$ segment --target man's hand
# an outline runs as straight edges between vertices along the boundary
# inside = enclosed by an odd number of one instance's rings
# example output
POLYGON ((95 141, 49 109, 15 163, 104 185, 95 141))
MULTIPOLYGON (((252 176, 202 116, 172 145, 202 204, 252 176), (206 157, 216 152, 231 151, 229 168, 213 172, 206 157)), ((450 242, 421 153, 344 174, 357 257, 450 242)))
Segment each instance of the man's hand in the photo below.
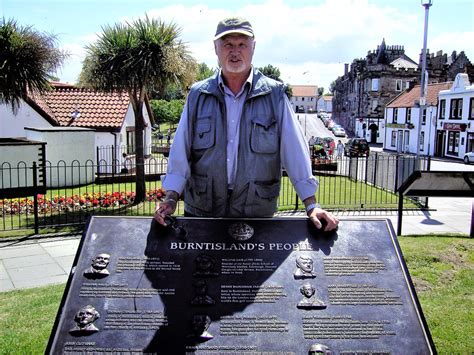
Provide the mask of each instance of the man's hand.
POLYGON ((326 225, 323 231, 327 232, 336 229, 338 225, 339 221, 336 217, 329 212, 320 208, 315 208, 308 212, 308 216, 311 221, 313 222, 317 229, 321 229, 322 225, 321 220, 324 220, 326 225))
POLYGON ((160 202, 155 211, 154 218, 157 222, 166 227, 165 217, 170 215, 174 213, 176 209, 177 205, 177 201, 179 196, 177 192, 173 191, 168 191, 164 200, 160 202))

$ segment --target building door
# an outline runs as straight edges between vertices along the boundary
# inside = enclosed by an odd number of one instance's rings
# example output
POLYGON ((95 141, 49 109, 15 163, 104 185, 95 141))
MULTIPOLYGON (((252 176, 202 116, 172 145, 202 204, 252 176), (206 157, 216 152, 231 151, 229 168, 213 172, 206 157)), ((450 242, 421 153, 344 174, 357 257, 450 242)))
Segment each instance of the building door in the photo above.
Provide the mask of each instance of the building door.
POLYGON ((436 139, 435 156, 438 157, 443 157, 444 155, 444 151, 445 135, 445 131, 443 130, 438 130, 436 135, 436 139))
POLYGON ((370 138, 370 143, 377 143, 377 134, 378 128, 376 124, 372 123, 369 127, 370 131, 371 131, 370 138))
POLYGON ((398 132, 397 143, 397 151, 398 153, 402 153, 403 149, 403 130, 399 130, 398 132))

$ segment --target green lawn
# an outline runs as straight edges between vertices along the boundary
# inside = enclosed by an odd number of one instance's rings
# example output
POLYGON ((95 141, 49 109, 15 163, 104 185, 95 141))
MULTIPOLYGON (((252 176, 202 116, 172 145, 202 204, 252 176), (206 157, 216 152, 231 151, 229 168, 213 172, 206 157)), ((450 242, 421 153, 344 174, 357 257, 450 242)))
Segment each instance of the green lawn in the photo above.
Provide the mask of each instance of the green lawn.
MULTIPOLYGON (((399 237, 401 247, 416 288, 426 318, 437 349, 440 354, 472 354, 474 347, 474 279, 474 240, 456 236, 423 236, 413 237, 399 237)), ((2 354, 40 354, 44 352, 58 308, 65 285, 56 285, 45 287, 0 293, 0 347, 2 354)))

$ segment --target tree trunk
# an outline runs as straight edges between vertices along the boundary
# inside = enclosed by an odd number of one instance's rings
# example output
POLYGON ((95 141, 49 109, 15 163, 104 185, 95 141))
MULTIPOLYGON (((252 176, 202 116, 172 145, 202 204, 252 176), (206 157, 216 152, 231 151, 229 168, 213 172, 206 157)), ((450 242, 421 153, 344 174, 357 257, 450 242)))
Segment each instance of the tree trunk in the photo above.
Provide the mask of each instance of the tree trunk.
POLYGON ((134 202, 134 206, 144 201, 146 196, 145 172, 144 157, 144 130, 143 107, 143 102, 138 102, 137 105, 133 105, 135 113, 135 145, 136 167, 136 194, 134 202))

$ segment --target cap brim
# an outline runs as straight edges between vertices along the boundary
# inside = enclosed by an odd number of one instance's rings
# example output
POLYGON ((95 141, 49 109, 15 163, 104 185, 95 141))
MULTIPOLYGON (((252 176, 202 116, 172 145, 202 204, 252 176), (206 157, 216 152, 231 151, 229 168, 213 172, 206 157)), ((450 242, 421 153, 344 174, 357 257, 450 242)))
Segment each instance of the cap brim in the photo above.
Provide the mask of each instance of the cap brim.
POLYGON ((249 37, 254 37, 253 33, 250 32, 245 30, 241 30, 235 29, 237 30, 231 30, 225 31, 219 34, 214 37, 214 40, 216 40, 226 35, 234 33, 241 34, 245 35, 249 37))

